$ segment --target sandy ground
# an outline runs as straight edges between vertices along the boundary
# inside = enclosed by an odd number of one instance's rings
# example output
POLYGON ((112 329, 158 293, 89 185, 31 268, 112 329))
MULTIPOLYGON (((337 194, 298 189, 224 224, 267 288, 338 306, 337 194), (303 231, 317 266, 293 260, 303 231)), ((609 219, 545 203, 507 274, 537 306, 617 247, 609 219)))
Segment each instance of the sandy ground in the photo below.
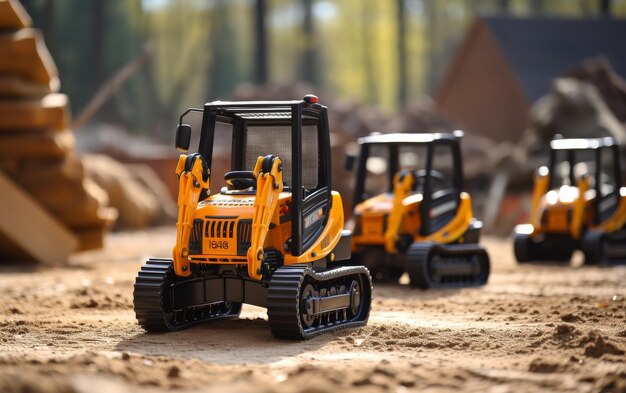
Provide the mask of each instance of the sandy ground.
POLYGON ((333 392, 478 391, 482 392, 537 391, 626 392, 626 266, 608 269, 562 266, 515 266, 508 241, 486 239, 494 269, 488 285, 478 289, 419 291, 404 285, 377 285, 369 326, 300 342, 284 342, 271 337, 264 309, 245 306, 240 319, 214 322, 182 332, 163 334, 146 334, 137 326, 132 308, 132 284, 136 272, 147 256, 167 256, 175 233, 169 228, 110 236, 105 250, 77 255, 66 268, 1 268, 0 281, 0 392, 158 392, 168 390, 221 392, 250 391, 273 392, 333 392))

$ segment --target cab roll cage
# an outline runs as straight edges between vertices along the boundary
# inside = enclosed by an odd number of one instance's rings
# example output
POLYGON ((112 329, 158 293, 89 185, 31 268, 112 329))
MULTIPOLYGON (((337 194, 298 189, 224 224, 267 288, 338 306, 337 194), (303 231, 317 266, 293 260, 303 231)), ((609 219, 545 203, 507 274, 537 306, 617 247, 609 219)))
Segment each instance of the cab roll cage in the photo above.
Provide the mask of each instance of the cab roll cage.
POLYGON ((216 124, 221 123, 231 124, 233 128, 233 168, 242 169, 243 145, 243 135, 245 128, 249 125, 261 124, 266 125, 291 125, 291 130, 291 189, 292 199, 290 212, 291 216, 292 235, 290 249, 293 256, 300 256, 303 252, 303 210, 304 194, 302 186, 302 125, 312 122, 318 125, 318 190, 325 188, 325 197, 329 205, 331 201, 331 167, 330 140, 327 117, 327 108, 320 104, 307 102, 303 100, 287 101, 242 101, 238 102, 218 101, 211 102, 204 105, 200 139, 198 151, 205 159, 210 171, 212 163, 213 148, 216 124))

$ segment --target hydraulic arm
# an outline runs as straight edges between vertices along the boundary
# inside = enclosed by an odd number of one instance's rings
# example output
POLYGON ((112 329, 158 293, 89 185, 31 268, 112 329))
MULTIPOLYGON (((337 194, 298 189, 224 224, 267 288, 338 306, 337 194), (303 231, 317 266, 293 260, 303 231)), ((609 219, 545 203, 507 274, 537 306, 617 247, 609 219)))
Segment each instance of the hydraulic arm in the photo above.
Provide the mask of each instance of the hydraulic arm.
POLYGON ((544 196, 548 190, 549 184, 549 171, 547 167, 543 166, 537 170, 534 180, 534 184, 532 200, 532 205, 530 213, 531 219, 531 223, 538 229, 541 225, 541 218, 538 212, 541 200, 544 196))
POLYGON ((184 277, 191 275, 188 258, 189 252, 188 247, 190 234, 192 229, 193 221, 200 194, 203 189, 209 189, 209 183, 208 172, 205 179, 205 166, 203 158, 198 154, 193 154, 189 155, 181 155, 176 168, 176 173, 179 178, 178 208, 177 233, 176 243, 173 250, 173 264, 176 275, 184 277))
POLYGON ((590 178, 588 174, 584 172, 577 180, 578 195, 573 207, 573 211, 571 225, 571 234, 572 238, 577 240, 581 237, 585 210, 585 194, 590 188, 590 178))
POLYGON ((247 252, 248 268, 248 275, 252 278, 258 280, 262 279, 262 271, 261 267, 265 256, 263 247, 266 239, 273 214, 278 203, 279 195, 283 189, 283 182, 282 163, 279 157, 271 156, 258 157, 253 173, 257 180, 257 188, 254 206, 254 214, 252 222, 252 226, 251 245, 247 252))
POLYGON ((394 175, 393 183, 394 185, 393 206, 388 218, 387 228, 384 235, 385 243, 385 248, 388 253, 396 254, 397 250, 396 243, 398 239, 398 235, 404 214, 404 207, 403 203, 404 199, 411 195, 411 192, 414 187, 416 179, 413 173, 408 171, 402 171, 394 175))

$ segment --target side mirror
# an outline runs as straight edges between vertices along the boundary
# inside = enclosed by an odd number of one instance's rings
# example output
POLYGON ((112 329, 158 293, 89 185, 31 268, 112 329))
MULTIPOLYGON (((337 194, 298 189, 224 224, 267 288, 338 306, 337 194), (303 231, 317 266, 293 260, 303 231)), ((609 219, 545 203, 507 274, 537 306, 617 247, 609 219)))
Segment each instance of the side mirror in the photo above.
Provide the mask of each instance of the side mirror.
POLYGON ((190 145, 191 139, 191 126, 187 124, 178 125, 176 133, 175 146, 178 150, 184 152, 188 151, 190 145))
POLYGON ((345 160, 345 164, 344 166, 346 171, 352 171, 355 162, 357 157, 356 156, 351 154, 347 154, 345 160))

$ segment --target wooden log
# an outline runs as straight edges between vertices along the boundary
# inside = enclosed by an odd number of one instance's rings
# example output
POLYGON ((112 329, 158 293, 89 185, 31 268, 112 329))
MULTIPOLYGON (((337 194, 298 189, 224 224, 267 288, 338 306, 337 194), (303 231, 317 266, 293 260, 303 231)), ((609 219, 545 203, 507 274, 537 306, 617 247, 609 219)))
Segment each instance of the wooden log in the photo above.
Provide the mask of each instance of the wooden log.
POLYGON ((6 74, 15 76, 27 81, 40 85, 49 86, 52 91, 58 90, 60 84, 56 67, 39 31, 35 29, 22 29, 15 32, 9 32, 0 34, 0 74, 6 74))
POLYGON ((77 251, 83 251, 102 248, 104 245, 104 239, 107 229, 104 227, 96 227, 92 228, 84 228, 76 231, 76 236, 79 243, 77 251))
POLYGON ((84 190, 87 196, 92 199, 96 201, 100 207, 109 206, 110 198, 106 190, 101 187, 96 181, 89 177, 84 177, 82 184, 84 190))
POLYGON ((70 156, 60 160, 40 160, 30 161, 20 166, 19 173, 20 177, 30 183, 41 183, 47 181, 57 181, 60 179, 69 179, 76 182, 81 182, 85 175, 85 169, 82 162, 75 157, 70 156))
MULTIPOLYGON (((58 172, 53 169, 47 170, 43 170, 41 174, 33 174, 33 176, 21 175, 22 174, 32 174, 33 169, 29 169, 26 171, 18 171, 18 176, 15 177, 15 181, 19 183, 24 189, 30 192, 37 192, 37 191, 48 194, 67 189, 69 193, 81 192, 81 195, 85 193, 83 185, 84 177, 73 173, 68 176, 62 172, 58 172)), ((56 168, 60 169, 61 167, 57 166, 56 168)))
POLYGON ((0 171, 4 171, 4 172, 9 174, 14 173, 16 173, 19 167, 18 162, 18 160, 14 157, 10 157, 0 156, 0 171))
POLYGON ((78 246, 78 240, 68 229, 54 218, 31 197, 5 175, 0 172, 0 218, 0 231, 3 237, 9 240, 17 248, 27 254, 33 259, 46 264, 57 264, 66 262, 69 256, 78 246))
POLYGON ((125 168, 131 173, 135 181, 136 181, 143 185, 145 192, 150 193, 158 202, 158 206, 161 211, 160 215, 164 221, 173 220, 177 217, 178 211, 175 200, 171 196, 167 187, 156 172, 148 164, 124 164, 125 168))
POLYGON ((108 195, 100 186, 88 177, 76 179, 74 175, 66 177, 61 173, 50 171, 51 176, 47 178, 39 174, 35 175, 31 178, 23 175, 17 176, 16 179, 24 190, 28 192, 58 220, 65 225, 72 231, 87 227, 88 228, 103 227, 110 228, 118 217, 117 209, 108 207, 108 195))
POLYGON ((99 155, 87 155, 82 158, 86 171, 90 177, 102 187, 109 194, 110 205, 118 209, 119 213, 119 219, 117 223, 119 227, 134 228, 146 227, 156 220, 162 214, 159 199, 152 195, 141 183, 134 179, 129 171, 120 163, 107 156, 99 155))
POLYGON ((0 30, 16 30, 29 27, 32 25, 32 20, 18 0, 0 0, 0 30))
POLYGON ((30 262, 37 262, 30 256, 10 239, 7 237, 0 230, 0 260, 5 263, 30 262))
POLYGON ((76 228, 93 227, 111 227, 119 215, 116 208, 102 206, 95 209, 80 210, 75 208, 60 213, 56 215, 60 222, 69 227, 73 232, 76 228))
MULTIPOLYGON (((59 220, 72 228, 77 227, 111 226, 118 217, 117 209, 113 208, 107 207, 109 200, 108 194, 99 185, 89 178, 84 178, 82 183, 83 192, 74 194, 76 202, 60 204, 56 201, 56 206, 51 206, 51 209, 59 220)), ((59 198, 51 198, 49 193, 42 202, 48 204, 59 198)))
POLYGON ((27 159, 31 158, 40 159, 45 159, 64 158, 72 152, 75 144, 75 139, 73 133, 68 130, 61 132, 47 132, 35 134, 14 134, 4 135, 0 134, 0 154, 6 159, 10 157, 20 159, 27 159))
MULTIPOLYGON (((7 157, 0 155, 0 170, 4 171, 6 175, 13 179, 17 179, 20 178, 19 174, 23 174, 25 173, 30 174, 42 168, 50 167, 54 168, 62 166, 67 161, 72 160, 76 161, 77 159, 73 154, 69 154, 61 158, 49 158, 43 157, 43 158, 31 156, 21 160, 19 157, 7 157)), ((1 143, 1 136, 0 139, 0 144, 1 143)))
MULTIPOLYGON (((69 195, 64 195, 64 193, 38 193, 36 199, 56 217, 62 222, 75 225, 80 221, 79 216, 95 216, 97 211, 100 206, 97 200, 86 194, 80 195, 77 193, 69 195), (72 199, 67 199, 63 202, 63 195, 72 199)), ((91 221, 91 218, 86 218, 85 221, 91 221)))
POLYGON ((92 197, 78 184, 71 187, 42 187, 38 189, 25 189, 30 192, 36 199, 52 213, 56 215, 73 209, 86 210, 94 210, 98 208, 99 204, 98 200, 92 197))
POLYGON ((42 97, 48 94, 58 92, 60 86, 57 83, 56 87, 48 85, 36 84, 25 80, 15 76, 7 75, 0 75, 0 97, 9 97, 32 98, 42 97))
POLYGON ((104 191, 94 192, 89 185, 85 186, 84 179, 79 181, 74 181, 70 179, 63 179, 62 181, 52 182, 47 181, 38 183, 22 177, 19 177, 14 180, 25 190, 30 193, 43 205, 52 213, 56 215, 73 210, 87 211, 90 210, 95 211, 101 206, 107 204, 108 197, 104 191))
POLYGON ((62 130, 67 129, 70 121, 69 103, 66 95, 62 94, 50 94, 40 99, 20 100, 0 100, 0 130, 4 130, 12 132, 19 130, 62 130))

